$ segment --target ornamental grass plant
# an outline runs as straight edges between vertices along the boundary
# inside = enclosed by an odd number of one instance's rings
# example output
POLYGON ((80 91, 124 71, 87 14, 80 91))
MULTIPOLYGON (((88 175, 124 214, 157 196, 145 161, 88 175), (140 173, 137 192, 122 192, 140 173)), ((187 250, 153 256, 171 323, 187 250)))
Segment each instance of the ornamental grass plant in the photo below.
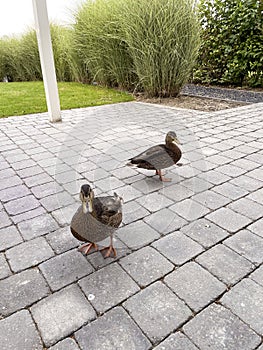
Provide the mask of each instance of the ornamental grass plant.
POLYGON ((75 37, 75 46, 80 60, 92 79, 108 86, 116 86, 127 89, 133 89, 143 91, 150 96, 177 96, 182 86, 188 79, 196 59, 199 46, 199 23, 194 11, 193 0, 187 0, 132 0, 87 0, 76 14, 75 37))

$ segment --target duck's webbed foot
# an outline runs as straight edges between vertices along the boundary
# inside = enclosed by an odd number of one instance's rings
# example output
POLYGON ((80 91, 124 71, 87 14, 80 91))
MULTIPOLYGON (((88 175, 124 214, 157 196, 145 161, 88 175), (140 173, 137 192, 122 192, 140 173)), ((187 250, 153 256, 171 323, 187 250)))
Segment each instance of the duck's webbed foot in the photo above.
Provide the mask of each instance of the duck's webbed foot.
POLYGON ((165 182, 171 182, 172 179, 171 178, 167 178, 163 177, 164 175, 162 173, 161 168, 160 170, 156 170, 156 174, 160 176, 159 177, 160 181, 165 182))
POLYGON ((95 251, 98 251, 98 247, 97 244, 90 242, 88 243, 83 245, 78 249, 79 251, 84 253, 86 255, 90 252, 93 247, 95 251))
POLYGON ((104 258, 113 257, 115 258, 117 255, 116 249, 111 245, 110 246, 100 249, 100 251, 102 254, 104 258))

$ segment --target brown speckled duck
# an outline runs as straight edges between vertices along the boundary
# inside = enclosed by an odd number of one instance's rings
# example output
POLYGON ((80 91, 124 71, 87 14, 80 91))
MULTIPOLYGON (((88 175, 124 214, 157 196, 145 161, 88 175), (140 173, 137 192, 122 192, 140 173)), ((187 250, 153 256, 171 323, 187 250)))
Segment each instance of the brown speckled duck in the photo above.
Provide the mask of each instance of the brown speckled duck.
POLYGON ((93 248, 98 251, 97 242, 101 241, 110 236, 110 245, 100 250, 101 252, 106 251, 104 255, 105 258, 110 257, 112 253, 115 258, 116 254, 116 250, 113 246, 112 238, 115 231, 120 225, 122 221, 122 206, 123 200, 114 192, 114 196, 94 197, 94 192, 89 184, 81 185, 80 195, 81 205, 73 216, 70 226, 71 231, 74 237, 87 243, 81 246, 79 250, 86 254, 93 248))
POLYGON ((162 181, 171 181, 171 179, 164 178, 161 170, 169 167, 177 163, 180 159, 182 154, 178 144, 180 144, 176 135, 174 131, 169 131, 166 136, 165 140, 165 144, 161 144, 151 147, 138 155, 130 159, 130 163, 127 165, 135 165, 139 168, 142 168, 152 170, 156 170, 156 174, 159 175, 159 179, 162 181))

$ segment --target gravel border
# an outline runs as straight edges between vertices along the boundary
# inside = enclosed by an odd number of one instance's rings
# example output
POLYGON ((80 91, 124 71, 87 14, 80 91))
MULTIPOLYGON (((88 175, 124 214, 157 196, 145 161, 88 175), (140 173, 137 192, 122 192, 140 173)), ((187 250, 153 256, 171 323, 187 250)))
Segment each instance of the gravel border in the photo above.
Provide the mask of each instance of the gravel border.
POLYGON ((258 103, 263 102, 263 92, 257 92, 246 90, 231 89, 229 88, 209 87, 193 84, 186 84, 181 91, 181 95, 194 96, 198 96, 202 97, 219 99, 224 100, 240 102, 254 103, 258 103))

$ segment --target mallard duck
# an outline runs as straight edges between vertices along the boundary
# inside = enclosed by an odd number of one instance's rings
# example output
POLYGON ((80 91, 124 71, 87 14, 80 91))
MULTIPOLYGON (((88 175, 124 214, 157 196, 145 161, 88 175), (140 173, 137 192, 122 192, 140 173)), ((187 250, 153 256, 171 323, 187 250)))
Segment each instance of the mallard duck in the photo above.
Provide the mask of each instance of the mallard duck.
POLYGON ((169 167, 177 163, 180 159, 182 154, 180 148, 176 145, 180 143, 174 131, 169 131, 166 136, 165 140, 165 144, 161 144, 151 147, 138 155, 130 159, 130 163, 127 165, 135 165, 139 168, 142 168, 152 170, 156 170, 156 175, 159 175, 159 179, 162 181, 171 181, 171 179, 164 178, 161 170, 169 167))
POLYGON ((113 246, 112 240, 114 231, 119 227, 122 221, 122 206, 123 200, 114 192, 114 196, 94 197, 94 192, 90 185, 86 184, 81 186, 80 193, 80 199, 82 204, 73 216, 70 226, 71 231, 74 237, 81 241, 88 242, 79 248, 79 250, 86 254, 93 248, 97 251, 98 247, 96 243, 103 240, 108 237, 110 237, 110 245, 100 250, 101 252, 106 251, 105 258, 111 256, 112 252, 115 258, 116 254, 116 250, 113 246))

